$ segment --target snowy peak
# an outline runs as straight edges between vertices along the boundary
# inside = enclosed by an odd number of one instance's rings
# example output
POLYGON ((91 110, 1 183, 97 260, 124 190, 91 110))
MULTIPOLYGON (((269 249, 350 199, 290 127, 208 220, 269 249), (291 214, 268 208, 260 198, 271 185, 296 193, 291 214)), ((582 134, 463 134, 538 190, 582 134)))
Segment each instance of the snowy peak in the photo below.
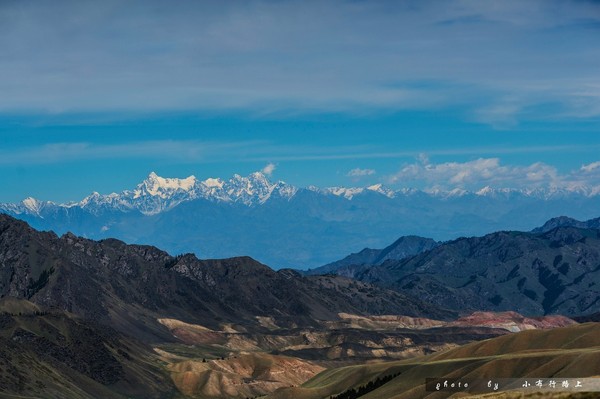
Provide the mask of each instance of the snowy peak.
POLYGON ((162 178, 152 171, 147 178, 143 182, 138 185, 134 191, 135 198, 137 198, 144 195, 159 196, 163 198, 167 198, 175 192, 182 191, 187 192, 193 189, 196 183, 196 179, 193 175, 184 179, 174 178, 162 178))
POLYGON ((113 207, 123 211, 136 210, 147 215, 152 215, 171 209, 183 202, 200 199, 216 202, 242 203, 249 206, 265 203, 274 194, 280 197, 289 199, 295 195, 298 189, 281 181, 273 183, 262 173, 256 172, 244 177, 237 174, 227 181, 217 178, 210 178, 200 181, 193 175, 183 179, 175 178, 164 178, 153 172, 132 191, 124 191, 120 194, 101 195, 95 192, 78 203, 73 204, 87 209, 94 213, 100 208, 113 207))
POLYGON ((297 191, 295 187, 291 186, 281 180, 273 184, 262 172, 255 172, 246 177, 235 174, 226 185, 226 191, 231 201, 236 202, 240 202, 249 205, 261 204, 270 199, 273 194, 277 194, 278 197, 289 199, 294 196, 297 191))
POLYGON ((182 202, 197 198, 196 192, 197 180, 193 175, 183 179, 175 178, 164 178, 159 176, 155 173, 151 172, 146 179, 141 182, 132 192, 125 191, 119 195, 118 201, 127 207, 139 210, 141 213, 149 215, 156 214, 174 207, 182 202))
POLYGON ((132 204, 122 195, 116 193, 112 193, 107 195, 103 195, 97 192, 94 192, 77 203, 73 203, 61 205, 70 208, 74 206, 89 210, 92 213, 97 215, 103 210, 117 209, 123 211, 128 211, 133 208, 132 204))
POLYGON ((353 199, 357 195, 363 193, 365 189, 363 188, 358 188, 354 187, 350 188, 342 187, 331 187, 324 189, 325 192, 336 196, 345 198, 349 200, 353 199))
POLYGON ((219 178, 209 178, 201 182, 201 184, 208 188, 213 189, 222 189, 224 184, 224 182, 219 178))
POLYGON ((493 194, 494 192, 493 187, 492 189, 489 185, 487 186, 486 186, 477 191, 475 194, 481 196, 485 196, 493 194))
POLYGON ((45 203, 34 198, 30 197, 28 197, 22 201, 23 206, 31 213, 36 215, 40 215, 40 213, 45 205, 45 203))
POLYGON ((367 190, 381 194, 386 196, 389 198, 393 198, 396 196, 396 192, 393 190, 386 187, 381 184, 377 184, 367 187, 367 190))
POLYGON ((85 207, 89 204, 98 204, 102 202, 103 202, 104 198, 104 196, 103 196, 97 192, 93 191, 90 195, 86 197, 78 203, 69 204, 69 207, 73 206, 78 205, 81 207, 85 207))
POLYGON ((351 188, 343 187, 331 187, 323 189, 319 189, 313 186, 309 187, 310 190, 345 198, 346 199, 351 200, 355 197, 359 195, 364 194, 371 192, 380 194, 385 196, 389 198, 395 198, 397 193, 393 190, 386 187, 381 184, 375 184, 367 187, 349 187, 351 188))
POLYGON ((517 194, 516 195, 520 194, 529 196, 529 194, 525 192, 510 188, 494 188, 488 185, 475 192, 474 194, 481 197, 500 198, 498 197, 508 198, 513 195, 517 194))
POLYGON ((272 195, 274 194, 278 195, 278 196, 289 200, 290 199, 297 193, 298 190, 299 189, 282 181, 278 181, 274 186, 272 191, 272 195))

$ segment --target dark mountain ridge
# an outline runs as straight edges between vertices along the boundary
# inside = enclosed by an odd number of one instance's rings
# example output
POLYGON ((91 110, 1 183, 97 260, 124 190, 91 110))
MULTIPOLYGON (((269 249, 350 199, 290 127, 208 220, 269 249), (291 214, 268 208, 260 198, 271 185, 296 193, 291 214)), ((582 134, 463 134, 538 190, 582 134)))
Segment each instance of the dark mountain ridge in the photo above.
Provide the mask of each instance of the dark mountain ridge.
POLYGON ((529 315, 558 313, 566 315, 581 315, 597 312, 600 308, 600 244, 600 230, 572 227, 558 227, 543 233, 533 233, 502 231, 480 237, 462 238, 442 244, 431 250, 400 261, 388 260, 380 265, 368 266, 346 266, 337 272, 357 279, 400 291, 432 303, 445 306, 460 312, 479 310, 503 311, 510 310, 529 315))
POLYGON ((37 232, 24 223, 5 215, 0 215, 0 297, 24 298, 47 308, 59 309, 112 326, 116 329, 146 340, 167 340, 172 338, 166 329, 155 320, 160 317, 170 317, 215 328, 225 323, 242 325, 246 328, 260 328, 256 316, 271 316, 282 326, 315 326, 318 320, 336 320, 339 312, 359 314, 400 314, 438 318, 453 317, 452 313, 398 293, 340 277, 303 276, 292 270, 274 271, 248 257, 214 260, 200 260, 190 254, 174 257, 152 246, 129 245, 114 239, 94 241, 67 234, 60 237, 51 232, 37 232))

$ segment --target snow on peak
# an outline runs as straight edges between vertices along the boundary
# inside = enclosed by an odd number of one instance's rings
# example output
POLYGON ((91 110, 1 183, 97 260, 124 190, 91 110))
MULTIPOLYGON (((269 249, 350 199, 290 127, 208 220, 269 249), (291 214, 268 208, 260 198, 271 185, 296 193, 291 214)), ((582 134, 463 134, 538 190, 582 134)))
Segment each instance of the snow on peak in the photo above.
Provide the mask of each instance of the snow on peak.
POLYGON ((219 178, 207 178, 207 179, 201 182, 201 183, 207 187, 212 188, 223 188, 224 182, 219 178))
POLYGON ((273 192, 278 194, 281 197, 285 198, 290 199, 297 193, 298 189, 298 188, 288 184, 283 181, 280 181, 276 183, 274 187, 273 192))
POLYGON ((272 183, 262 172, 255 172, 246 177, 236 174, 227 181, 217 178, 208 178, 201 181, 192 176, 184 179, 160 177, 153 172, 131 192, 124 192, 120 195, 127 200, 131 207, 137 209, 144 214, 155 214, 172 208, 182 202, 202 198, 210 201, 229 202, 238 202, 248 205, 261 204, 268 200, 275 191, 281 197, 290 199, 296 193, 297 189, 282 182, 272 183))
POLYGON ((328 195, 332 195, 344 198, 348 200, 352 200, 355 196, 371 192, 377 193, 389 197, 387 198, 392 198, 396 197, 396 192, 393 190, 386 187, 381 184, 376 184, 366 187, 336 187, 320 188, 316 186, 309 186, 305 189, 312 191, 322 194, 328 195))
POLYGON ((377 193, 385 196, 389 198, 396 198, 397 192, 387 187, 380 183, 366 187, 331 187, 323 189, 319 189, 313 186, 309 186, 308 189, 314 191, 327 194, 330 194, 341 197, 351 200, 357 195, 364 194, 370 192, 377 193))
POLYGON ((325 190, 336 196, 343 197, 350 200, 351 199, 356 195, 362 193, 364 190, 364 188, 360 188, 352 187, 354 188, 336 187, 331 187, 325 190))
POLYGON ((236 173, 229 181, 226 186, 226 191, 232 201, 237 202, 241 202, 247 205, 251 205, 257 203, 263 203, 269 199, 276 186, 276 184, 271 183, 265 175, 259 172, 255 172, 244 178, 236 173))
POLYGON ((89 195, 79 202, 80 203, 73 204, 70 206, 77 205, 83 207, 91 203, 96 202, 101 198, 101 196, 98 192, 94 191, 89 195))
POLYGON ((174 178, 165 178, 158 176, 155 172, 151 172, 145 180, 136 188, 135 192, 136 198, 144 195, 159 196, 163 198, 167 197, 171 193, 175 191, 189 191, 196 185, 196 178, 192 175, 184 179, 174 178))
MULTIPOLYGON (((271 182, 268 176, 260 172, 254 172, 245 177, 235 173, 230 179, 210 178, 200 181, 193 175, 186 178, 163 178, 152 171, 135 189, 106 195, 94 192, 80 201, 59 205, 29 197, 18 203, 0 204, 0 209, 15 214, 29 214, 41 216, 55 207, 70 208, 79 207, 95 214, 106 212, 120 211, 124 212, 137 211, 147 215, 155 214, 172 209, 183 202, 201 199, 213 202, 238 203, 250 206, 260 205, 274 198, 290 200, 298 193, 299 189, 282 181, 271 182)), ((451 190, 438 187, 422 190, 414 188, 399 189, 395 191, 380 184, 374 184, 367 187, 337 187, 321 188, 309 185, 305 190, 323 195, 336 196, 349 200, 371 193, 377 193, 390 198, 420 195, 425 195, 445 199, 475 196, 493 198, 510 198, 520 196, 538 198, 543 200, 561 198, 576 195, 588 197, 600 196, 600 186, 586 186, 579 183, 566 186, 526 189, 485 187, 472 192, 459 188, 451 190)))
POLYGON ((36 199, 32 197, 26 197, 22 202, 26 209, 35 214, 39 214, 44 204, 43 202, 36 199))
POLYGON ((490 197, 495 197, 502 196, 507 197, 514 194, 527 194, 520 190, 509 188, 494 188, 488 185, 474 193, 479 196, 490 197))
POLYGON ((462 197, 470 194, 470 192, 464 189, 460 188, 455 188, 451 190, 446 190, 438 188, 431 188, 433 189, 424 190, 424 192, 431 196, 443 198, 451 198, 462 197))
POLYGON ((484 196, 492 194, 494 191, 493 187, 492 189, 489 185, 487 186, 486 186, 477 191, 475 194, 480 196, 484 196))
POLYGON ((256 171, 258 172, 254 172, 249 176, 255 180, 257 180, 269 182, 268 178, 261 172, 260 172, 256 171))
POLYGON ((466 190, 461 188, 455 188, 451 190, 448 193, 449 196, 458 197, 464 196, 470 193, 466 190))
POLYGON ((367 187, 367 190, 381 194, 386 196, 390 198, 394 198, 396 194, 394 191, 384 186, 380 183, 367 187))

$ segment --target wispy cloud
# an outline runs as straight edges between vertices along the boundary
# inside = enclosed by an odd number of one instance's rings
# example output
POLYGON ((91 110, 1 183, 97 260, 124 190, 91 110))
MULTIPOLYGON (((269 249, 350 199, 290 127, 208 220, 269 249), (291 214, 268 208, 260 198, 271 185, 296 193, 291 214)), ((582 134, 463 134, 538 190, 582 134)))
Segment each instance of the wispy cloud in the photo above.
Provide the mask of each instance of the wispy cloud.
POLYGON ((159 1, 131 1, 75 2, 67 0, 49 3, 27 2, 1 2, 0 7, 0 92, 0 112, 146 111, 161 110, 250 110, 259 114, 284 111, 313 112, 424 109, 457 106, 476 120, 503 128, 514 126, 521 118, 590 117, 600 116, 600 97, 596 94, 599 84, 600 54, 596 51, 600 22, 600 5, 595 2, 575 2, 564 0, 483 2, 475 0, 386 2, 309 1, 299 2, 252 1, 242 2, 208 2, 180 1, 176 8, 159 1), (532 112, 536 105, 554 104, 559 113, 532 112))
POLYGON ((228 154, 242 152, 245 148, 253 146, 259 147, 265 142, 255 141, 225 142, 186 140, 157 140, 114 144, 102 144, 85 142, 67 143, 54 143, 30 147, 18 148, 7 150, 0 150, 0 164, 9 165, 51 164, 104 159, 110 160, 123 159, 152 159, 171 160, 175 162, 204 162, 223 159, 228 154))
POLYGON ((273 163, 269 163, 260 171, 264 174, 268 176, 271 176, 275 170, 276 169, 276 165, 273 163))
POLYGON ((350 170, 347 174, 348 177, 355 177, 355 178, 368 176, 373 175, 377 172, 373 169, 367 169, 355 168, 350 170))
MULTIPOLYGON (((426 155, 423 150, 387 151, 383 148, 371 145, 341 145, 331 146, 279 144, 266 140, 214 141, 192 140, 149 140, 118 143, 71 142, 61 142, 30 146, 0 149, 0 165, 32 165, 57 164, 93 160, 144 159, 170 161, 174 163, 205 163, 229 161, 234 158, 238 162, 266 162, 263 173, 273 173, 278 162, 293 161, 334 161, 338 160, 419 158, 419 166, 429 163, 429 156, 447 156, 490 155, 523 153, 528 154, 579 151, 600 150, 600 146, 587 144, 535 146, 482 147, 462 148, 447 148, 436 150, 428 150, 426 155)), ((376 173, 373 169, 354 168, 346 174, 351 177, 366 176, 376 173)), ((589 169, 600 169, 596 164, 584 166, 589 169)))

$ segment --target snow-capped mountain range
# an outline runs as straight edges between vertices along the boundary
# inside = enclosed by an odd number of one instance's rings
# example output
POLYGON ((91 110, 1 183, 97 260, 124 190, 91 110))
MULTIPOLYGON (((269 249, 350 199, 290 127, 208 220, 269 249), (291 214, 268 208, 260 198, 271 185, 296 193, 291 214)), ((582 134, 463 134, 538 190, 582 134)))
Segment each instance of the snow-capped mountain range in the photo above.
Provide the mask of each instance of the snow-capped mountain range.
POLYGON ((17 203, 0 204, 0 211, 24 220, 37 229, 52 230, 59 234, 68 232, 94 239, 117 238, 132 243, 156 245, 174 254, 192 252, 202 257, 223 257, 249 255, 273 267, 317 267, 367 247, 380 248, 404 235, 416 235, 444 240, 502 230, 531 230, 553 217, 564 215, 585 220, 600 216, 600 190, 586 187, 525 190, 486 187, 475 191, 457 189, 424 191, 410 188, 393 190, 380 184, 363 187, 298 188, 281 181, 274 182, 259 171, 245 177, 236 175, 229 179, 164 178, 152 173, 132 190, 109 194, 93 193, 80 201, 62 204, 30 198, 17 203))
MULTIPOLYGON (((183 202, 201 199, 217 202, 236 203, 252 206, 263 204, 273 197, 291 199, 300 189, 282 181, 272 182, 262 172, 255 172, 246 177, 236 174, 228 180, 217 178, 198 179, 193 175, 186 178, 163 178, 153 172, 132 190, 126 190, 120 193, 102 194, 94 192, 80 201, 60 204, 49 201, 44 201, 29 197, 18 203, 0 203, 0 210, 14 214, 41 215, 43 210, 54 207, 70 208, 78 207, 95 214, 101 210, 112 209, 124 212, 137 210, 145 215, 154 215, 173 208, 183 202)), ((451 190, 420 190, 407 188, 393 190, 381 184, 377 184, 366 187, 334 187, 320 188, 312 185, 305 189, 324 195, 332 195, 351 200, 356 196, 367 193, 377 193, 389 198, 422 194, 439 198, 459 197, 473 195, 483 197, 508 197, 517 195, 546 200, 557 197, 574 195, 578 196, 591 197, 600 195, 600 187, 579 187, 575 189, 556 188, 546 189, 534 189, 494 188, 487 186, 473 192, 458 188, 451 190)))
MULTIPOLYGON (((36 215, 40 215, 42 210, 49 207, 59 207, 68 208, 77 207, 88 210, 93 213, 98 210, 110 208, 119 210, 124 212, 136 210, 146 215, 153 215, 173 208, 183 202, 201 199, 217 202, 236 203, 252 206, 263 204, 272 197, 291 199, 299 189, 282 181, 272 182, 261 172, 255 172, 246 177, 236 174, 228 180, 217 178, 198 179, 193 175, 186 178, 164 178, 151 171, 148 177, 133 189, 124 191, 119 194, 113 193, 105 195, 94 192, 80 201, 60 204, 49 201, 43 201, 29 197, 16 204, 0 204, 0 210, 10 211, 18 214, 25 213, 36 215)), ((396 192, 378 184, 363 188, 348 188, 342 187, 320 188, 311 186, 306 189, 325 195, 334 195, 350 199, 366 190, 382 194, 390 198, 396 197, 396 192)))
POLYGON ((225 181, 219 178, 209 178, 205 180, 198 180, 194 175, 186 178, 164 178, 151 171, 148 177, 133 189, 124 191, 119 194, 115 193, 104 195, 94 192, 80 201, 63 204, 58 204, 48 201, 41 201, 30 197, 16 204, 0 204, 0 209, 6 210, 17 213, 27 213, 39 215, 43 208, 56 206, 66 208, 77 207, 91 211, 110 208, 126 212, 136 210, 146 215, 153 215, 171 209, 183 202, 199 199, 220 202, 241 203, 249 206, 265 203, 272 195, 290 199, 296 193, 297 188, 280 181, 275 183, 270 182, 264 174, 257 172, 245 177, 236 174, 230 179, 225 181))

